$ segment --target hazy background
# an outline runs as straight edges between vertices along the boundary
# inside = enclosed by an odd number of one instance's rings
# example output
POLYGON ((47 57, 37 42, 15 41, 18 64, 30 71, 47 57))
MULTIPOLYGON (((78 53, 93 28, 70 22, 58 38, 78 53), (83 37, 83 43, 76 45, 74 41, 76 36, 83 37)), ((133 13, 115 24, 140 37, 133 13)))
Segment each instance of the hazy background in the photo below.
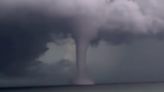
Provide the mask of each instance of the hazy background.
MULTIPOLYGON (((117 46, 113 46, 109 44, 102 41, 98 46, 89 48, 87 57, 89 70, 90 72, 90 76, 95 80, 97 84, 109 83, 118 82, 132 82, 155 81, 164 81, 164 76, 163 69, 164 61, 163 63, 164 57, 164 42, 159 40, 147 39, 143 40, 138 40, 130 44, 125 44, 117 46)), ((27 73, 23 76, 15 76, 17 77, 7 76, 1 74, 0 79, 0 84, 2 87, 5 86, 16 86, 39 85, 66 85, 71 84, 71 80, 73 79, 75 68, 75 45, 73 40, 71 39, 67 39, 62 41, 61 41, 60 45, 54 44, 56 43, 51 42, 47 44, 48 50, 37 59, 40 63, 34 66, 29 66, 28 69, 27 73)))

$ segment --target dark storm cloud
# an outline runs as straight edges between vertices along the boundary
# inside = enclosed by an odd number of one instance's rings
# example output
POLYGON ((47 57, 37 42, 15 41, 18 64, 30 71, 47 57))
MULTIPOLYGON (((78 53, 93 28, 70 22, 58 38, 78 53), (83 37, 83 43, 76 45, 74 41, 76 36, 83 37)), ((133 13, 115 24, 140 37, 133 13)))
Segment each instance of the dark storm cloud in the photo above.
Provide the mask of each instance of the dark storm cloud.
MULTIPOLYGON (((86 36, 82 38, 94 39, 98 35, 102 33, 110 34, 109 38, 112 34, 119 34, 115 36, 119 38, 121 34, 129 36, 129 35, 133 37, 133 36, 147 34, 145 35, 152 34, 158 34, 159 32, 163 32, 164 26, 163 28, 164 20, 163 22, 164 15, 162 11, 164 7, 162 5, 164 2, 161 0, 147 0, 146 2, 141 0, 89 0, 91 1, 85 0, 45 0, 2 0, 1 3, 0 10, 1 8, 1 14, 0 18, 2 18, 2 19, 7 16, 14 17, 9 13, 14 13, 19 14, 14 16, 16 21, 18 19, 22 17, 15 17, 21 14, 26 15, 21 19, 26 19, 27 16, 31 16, 28 11, 32 11, 39 16, 43 14, 44 18, 43 17, 39 19, 37 16, 35 18, 39 20, 39 21, 44 19, 45 25, 43 22, 41 26, 48 26, 48 28, 52 28, 53 27, 57 24, 58 25, 54 27, 61 27, 57 29, 59 29, 63 28, 63 30, 61 31, 56 31, 64 34, 65 33, 69 33, 69 32, 78 38, 80 38, 76 36, 86 36), (65 26, 70 27, 70 25, 74 29, 71 33, 68 29, 70 29, 62 26, 65 26), (47 23, 47 22, 51 22, 52 23, 47 23)), ((104 36, 99 37, 103 39, 104 36)))
MULTIPOLYGON (((61 34, 62 32, 62 36, 59 37, 61 38, 65 38, 67 34, 70 29, 70 27, 66 18, 59 17, 57 18, 53 18, 48 16, 44 13, 29 7, 17 7, 17 9, 9 11, 8 13, 0 14, 5 15, 0 17, 0 66, 0 73, 11 76, 21 75, 28 71, 26 71, 28 66, 34 65, 39 63, 39 62, 34 60, 37 58, 47 50, 46 44, 50 41, 52 41, 50 34, 52 34, 52 30, 57 37, 57 34, 61 34), (63 31, 68 30, 65 32, 63 31)), ((59 38, 58 36, 56 39, 59 38)))

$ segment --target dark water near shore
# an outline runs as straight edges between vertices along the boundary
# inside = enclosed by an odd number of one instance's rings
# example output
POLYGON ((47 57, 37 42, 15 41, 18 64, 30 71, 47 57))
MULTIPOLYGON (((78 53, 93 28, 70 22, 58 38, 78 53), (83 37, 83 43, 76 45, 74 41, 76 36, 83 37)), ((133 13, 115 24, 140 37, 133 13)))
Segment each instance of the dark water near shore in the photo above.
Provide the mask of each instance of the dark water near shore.
POLYGON ((6 88, 0 89, 0 92, 164 92, 164 83, 151 83, 147 84, 119 84, 109 85, 105 85, 89 86, 67 86, 51 87, 32 87, 16 88, 6 88))

